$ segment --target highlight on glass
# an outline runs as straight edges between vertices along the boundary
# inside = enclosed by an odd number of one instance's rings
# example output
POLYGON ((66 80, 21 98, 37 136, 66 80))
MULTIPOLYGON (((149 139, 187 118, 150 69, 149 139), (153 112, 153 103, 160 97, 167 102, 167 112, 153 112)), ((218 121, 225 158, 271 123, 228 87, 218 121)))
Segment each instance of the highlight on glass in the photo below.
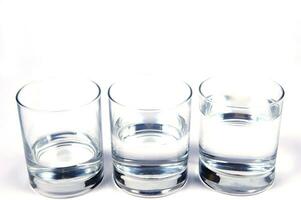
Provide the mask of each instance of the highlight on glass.
POLYGON ((63 198, 76 196, 88 192, 99 184, 103 177, 103 157, 101 127, 100 88, 95 82, 78 79, 66 79, 54 78, 45 80, 33 82, 26 85, 19 90, 16 97, 18 108, 28 172, 31 186, 40 193, 48 197, 63 198))
POLYGON ((275 175, 275 166, 278 144, 279 132, 284 94, 284 90, 278 83, 271 81, 258 78, 242 77, 211 78, 202 82, 199 88, 200 99, 199 106, 201 117, 200 125, 201 129, 199 141, 200 147, 200 156, 199 173, 200 177, 204 183, 215 190, 228 194, 243 195, 255 194, 264 191, 272 185, 275 175))
POLYGON ((142 77, 123 81, 113 84, 110 88, 108 93, 109 97, 111 124, 112 150, 114 173, 114 180, 117 186, 129 193, 134 195, 147 197, 162 196, 169 194, 183 187, 187 179, 187 166, 189 146, 190 112, 190 108, 192 92, 190 86, 183 82, 155 77, 142 77))

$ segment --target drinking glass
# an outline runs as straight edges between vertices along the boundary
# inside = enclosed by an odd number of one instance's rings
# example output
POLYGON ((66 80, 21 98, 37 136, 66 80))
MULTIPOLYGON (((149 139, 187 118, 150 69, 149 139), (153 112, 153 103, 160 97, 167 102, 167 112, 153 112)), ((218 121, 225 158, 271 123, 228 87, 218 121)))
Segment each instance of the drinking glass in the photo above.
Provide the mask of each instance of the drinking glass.
POLYGON ((19 90, 16 97, 18 108, 28 171, 31 186, 37 191, 45 196, 57 198, 73 197, 89 191, 100 183, 103 177, 103 157, 101 131, 100 98, 100 88, 95 82, 77 79, 64 79, 55 78, 33 82, 26 85, 19 90))
POLYGON ((273 184, 275 173, 275 164, 278 144, 279 132, 284 93, 283 89, 278 83, 260 78, 252 79, 250 77, 232 78, 213 78, 205 80, 199 87, 200 97, 200 101, 199 108, 201 112, 201 129, 199 142, 200 146, 200 153, 199 174, 204 183, 215 190, 225 193, 237 195, 245 195, 254 194, 263 191, 273 184))
POLYGON ((112 144, 112 151, 114 172, 113 176, 117 186, 133 195, 150 197, 166 195, 181 188, 185 183, 187 179, 187 165, 189 145, 190 113, 190 106, 192 91, 190 87, 186 83, 179 81, 154 77, 146 77, 122 81, 112 85, 109 90, 112 144))

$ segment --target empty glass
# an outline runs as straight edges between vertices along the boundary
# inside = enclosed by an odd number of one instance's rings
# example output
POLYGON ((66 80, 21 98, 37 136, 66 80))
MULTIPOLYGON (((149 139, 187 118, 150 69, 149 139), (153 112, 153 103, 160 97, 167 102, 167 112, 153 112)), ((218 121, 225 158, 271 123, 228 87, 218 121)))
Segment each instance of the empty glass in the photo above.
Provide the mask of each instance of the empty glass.
POLYGON ((189 145, 190 111, 190 104, 192 92, 190 87, 186 83, 153 77, 146 77, 122 81, 112 85, 109 90, 112 139, 112 151, 114 171, 114 179, 117 186, 126 191, 132 194, 140 196, 159 196, 166 195, 182 187, 185 183, 187 179, 187 165, 189 145))
POLYGON ((216 190, 225 193, 239 195, 246 195, 260 192, 271 186, 274 180, 275 172, 275 165, 283 100, 284 94, 283 88, 275 82, 266 80, 245 78, 213 78, 205 81, 201 84, 199 89, 200 95, 201 127, 200 138, 200 161, 199 174, 204 183, 216 190))
POLYGON ((100 100, 100 87, 94 82, 76 79, 48 79, 48 80, 33 82, 20 89, 16 97, 18 107, 28 171, 31 185, 34 189, 45 196, 61 198, 77 196, 90 190, 100 183, 103 177, 103 159, 101 131, 100 100))

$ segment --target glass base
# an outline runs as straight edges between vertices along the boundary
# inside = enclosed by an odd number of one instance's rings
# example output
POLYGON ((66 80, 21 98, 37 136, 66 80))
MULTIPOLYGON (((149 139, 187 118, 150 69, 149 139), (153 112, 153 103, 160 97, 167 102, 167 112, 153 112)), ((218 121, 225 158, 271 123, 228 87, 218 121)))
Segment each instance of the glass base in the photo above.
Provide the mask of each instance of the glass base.
POLYGON ((203 183, 208 186, 212 189, 219 192, 231 195, 236 195, 240 196, 245 195, 253 195, 264 191, 271 187, 273 183, 275 174, 275 170, 268 171, 268 173, 257 175, 236 175, 220 172, 217 169, 215 172, 208 168, 204 163, 200 162, 199 173, 201 179, 203 183))
POLYGON ((141 176, 133 176, 123 173, 119 171, 114 167, 113 177, 116 185, 121 189, 130 194, 135 196, 144 197, 158 197, 165 196, 177 191, 182 188, 185 184, 187 179, 187 170, 179 174, 171 176, 167 176, 167 177, 163 175, 159 177, 151 178, 147 177, 145 178, 141 176))
POLYGON ((86 177, 83 178, 79 177, 72 180, 64 179, 59 180, 55 182, 49 182, 42 179, 36 176, 33 176, 29 175, 30 177, 30 183, 33 189, 40 194, 51 198, 69 198, 81 195, 86 193, 90 191, 96 187, 100 184, 103 178, 103 169, 93 176, 88 178, 86 177))

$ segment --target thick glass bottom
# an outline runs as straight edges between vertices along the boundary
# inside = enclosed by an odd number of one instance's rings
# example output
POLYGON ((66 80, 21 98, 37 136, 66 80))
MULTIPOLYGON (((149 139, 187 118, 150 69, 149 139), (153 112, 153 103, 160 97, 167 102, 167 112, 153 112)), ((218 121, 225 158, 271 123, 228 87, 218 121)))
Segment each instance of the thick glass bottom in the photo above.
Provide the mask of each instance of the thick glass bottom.
MULTIPOLYGON (((156 197, 165 196, 170 194, 181 189, 185 185, 187 178, 187 169, 179 173, 170 175, 163 174, 151 175, 136 175, 122 172, 114 166, 114 170, 113 174, 116 185, 121 189, 131 194, 136 196, 149 197, 156 197)), ((151 169, 146 169, 149 170, 151 169)))
POLYGON ((78 177, 71 180, 69 179, 63 179, 55 181, 50 182, 46 180, 40 178, 36 176, 33 176, 29 174, 30 179, 30 183, 33 189, 37 192, 47 197, 54 198, 69 198, 77 196, 84 194, 88 192, 100 184, 103 178, 103 171, 99 171, 99 172, 92 176, 88 177, 78 177))
POLYGON ((214 170, 209 168, 202 162, 200 162, 199 170, 199 174, 202 181, 204 183, 208 186, 216 191, 227 194, 232 195, 251 195, 259 193, 264 191, 271 187, 273 183, 275 174, 275 170, 273 169, 262 174, 244 175, 243 173, 239 174, 224 173, 218 170, 214 170))

